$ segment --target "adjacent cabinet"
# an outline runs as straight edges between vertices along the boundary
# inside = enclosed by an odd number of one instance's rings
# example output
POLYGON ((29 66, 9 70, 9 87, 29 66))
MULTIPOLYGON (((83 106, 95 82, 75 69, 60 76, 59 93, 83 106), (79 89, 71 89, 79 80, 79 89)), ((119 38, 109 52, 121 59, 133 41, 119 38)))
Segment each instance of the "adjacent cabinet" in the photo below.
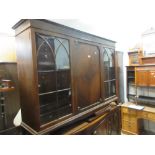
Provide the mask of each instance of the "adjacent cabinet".
POLYGON ((115 42, 110 40, 83 32, 46 20, 20 20, 14 27, 16 34, 17 51, 18 73, 20 89, 20 96, 22 115, 22 126, 30 132, 34 134, 42 134, 56 129, 64 125, 75 121, 84 117, 87 117, 97 111, 103 109, 112 102, 117 100, 118 93, 117 90, 117 80, 115 56, 115 42))
POLYGON ((136 67, 135 71, 136 71, 135 73, 136 77, 135 82, 137 86, 143 86, 154 87, 155 85, 155 66, 153 65, 149 66, 142 66, 136 67))
POLYGON ((128 99, 130 102, 134 102, 138 103, 143 104, 154 106, 155 104, 155 65, 151 64, 153 65, 147 65, 131 66, 127 66, 127 93, 128 99))

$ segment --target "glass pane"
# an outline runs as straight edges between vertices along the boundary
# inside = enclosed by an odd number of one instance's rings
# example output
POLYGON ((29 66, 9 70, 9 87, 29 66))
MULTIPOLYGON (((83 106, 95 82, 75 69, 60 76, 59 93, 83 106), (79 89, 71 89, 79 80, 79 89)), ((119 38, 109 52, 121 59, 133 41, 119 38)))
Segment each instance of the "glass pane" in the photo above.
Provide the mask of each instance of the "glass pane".
POLYGON ((50 111, 50 112, 44 115, 41 115, 40 119, 41 123, 42 124, 49 123, 49 122, 57 119, 65 116, 71 113, 71 108, 68 106, 64 106, 64 107, 53 110, 55 111, 50 111))
POLYGON ((105 93, 104 91, 105 97, 105 98, 109 98, 109 84, 110 83, 106 82, 104 84, 105 93))
POLYGON ((40 99, 42 102, 42 103, 40 107, 40 114, 41 114, 40 116, 41 124, 44 124, 54 120, 62 117, 71 113, 72 111, 72 109, 70 105, 71 102, 70 101, 71 98, 68 91, 64 92, 61 92, 57 94, 57 93, 52 94, 48 95, 41 96, 40 99), (59 104, 57 104, 57 97, 58 95, 59 104))
POLYGON ((109 96, 114 96, 116 94, 115 81, 111 81, 110 83, 109 81, 109 96))
POLYGON ((38 34, 36 34, 37 53, 38 57, 37 56, 38 66, 38 82, 40 97, 39 96, 40 102, 40 118, 41 124, 44 124, 64 116, 71 113, 72 109, 71 104, 70 75, 70 71, 69 50, 69 41, 65 39, 57 38, 55 37, 38 34), (50 93, 48 92, 53 92, 50 94, 41 94, 44 93, 50 93), (62 90, 64 89, 70 89, 68 90, 62 90))
POLYGON ((115 68, 114 65, 115 67, 114 60, 114 50, 108 48, 104 48, 104 53, 103 57, 104 65, 104 81, 115 79, 115 68))
POLYGON ((110 67, 109 70, 109 80, 115 79, 115 67, 110 67))
POLYGON ((110 62, 108 55, 106 51, 104 51, 104 81, 107 81, 109 78, 109 69, 110 63, 109 60, 110 62))
POLYGON ((56 63, 57 69, 68 69, 70 68, 69 61, 69 47, 68 40, 58 38, 54 40, 55 46, 56 59, 56 63))
POLYGON ((59 90, 68 88, 72 87, 70 85, 70 70, 58 70, 57 73, 57 89, 59 90))
POLYGON ((59 92, 58 95, 58 106, 61 107, 66 106, 70 106, 71 104, 71 91, 62 91, 64 92, 59 92))
POLYGON ((56 72, 54 71, 52 72, 39 72, 38 75, 38 80, 39 86, 38 84, 39 89, 39 93, 43 93, 47 92, 56 91, 56 72))
POLYGON ((105 89, 105 98, 108 98, 115 95, 116 93, 116 91, 115 80, 113 81, 106 82, 104 83, 105 89))
POLYGON ((50 111, 48 110, 54 110, 57 106, 57 99, 56 98, 57 94, 55 93, 50 93, 52 94, 42 95, 39 97, 40 101, 41 114, 45 114, 46 113, 50 111))
POLYGON ((55 65, 54 50, 53 51, 54 47, 54 38, 53 40, 53 44, 51 39, 50 43, 48 42, 46 38, 42 37, 41 39, 41 37, 37 35, 37 39, 36 40, 38 41, 37 46, 37 56, 38 70, 53 70, 55 69, 55 65))

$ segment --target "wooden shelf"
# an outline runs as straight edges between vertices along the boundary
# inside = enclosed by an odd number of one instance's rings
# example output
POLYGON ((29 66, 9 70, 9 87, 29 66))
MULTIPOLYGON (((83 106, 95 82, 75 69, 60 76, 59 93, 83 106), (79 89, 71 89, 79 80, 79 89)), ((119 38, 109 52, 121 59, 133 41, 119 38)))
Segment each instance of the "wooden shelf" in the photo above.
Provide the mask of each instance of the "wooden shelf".
POLYGON ((14 90, 16 88, 12 87, 10 88, 6 87, 2 87, 4 88, 0 88, 0 92, 9 92, 14 90))

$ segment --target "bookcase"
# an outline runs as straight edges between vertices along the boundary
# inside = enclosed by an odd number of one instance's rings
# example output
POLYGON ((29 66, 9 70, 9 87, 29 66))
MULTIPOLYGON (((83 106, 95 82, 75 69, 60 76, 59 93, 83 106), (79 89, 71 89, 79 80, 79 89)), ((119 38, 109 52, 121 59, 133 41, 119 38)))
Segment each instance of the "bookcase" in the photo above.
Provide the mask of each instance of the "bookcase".
POLYGON ((127 96, 129 101, 141 104, 153 105, 154 107, 155 103, 154 101, 155 99, 155 65, 151 64, 153 65, 147 65, 131 66, 127 66, 127 96))
POLYGON ((17 52, 18 75, 19 81, 22 118, 22 126, 32 134, 45 134, 50 131, 53 131, 67 124, 73 123, 83 118, 88 117, 99 110, 103 109, 113 101, 117 102, 118 98, 118 91, 117 74, 115 56, 115 42, 110 40, 71 28, 46 20, 27 19, 19 21, 13 28, 16 34, 17 52))
POLYGON ((135 102, 136 91, 135 80, 135 66, 128 66, 126 67, 127 73, 127 97, 130 102, 135 102))
POLYGON ((152 106, 155 106, 155 65, 147 65, 143 66, 140 66, 136 67, 135 72, 135 82, 136 86, 137 102, 140 103, 141 103, 152 106))

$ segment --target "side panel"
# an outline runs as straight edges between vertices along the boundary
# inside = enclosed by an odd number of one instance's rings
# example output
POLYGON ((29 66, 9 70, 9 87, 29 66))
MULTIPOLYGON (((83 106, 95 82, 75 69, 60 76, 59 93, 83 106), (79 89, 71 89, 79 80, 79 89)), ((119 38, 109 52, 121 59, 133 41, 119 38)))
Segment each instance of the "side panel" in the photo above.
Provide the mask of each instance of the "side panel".
POLYGON ((22 121, 36 130, 39 130, 40 126, 39 113, 39 107, 38 102, 37 87, 38 85, 36 79, 36 73, 33 59, 36 57, 34 52, 32 52, 31 33, 31 29, 28 29, 16 36, 17 50, 17 55, 18 75, 20 92, 20 98, 22 114, 22 121))

